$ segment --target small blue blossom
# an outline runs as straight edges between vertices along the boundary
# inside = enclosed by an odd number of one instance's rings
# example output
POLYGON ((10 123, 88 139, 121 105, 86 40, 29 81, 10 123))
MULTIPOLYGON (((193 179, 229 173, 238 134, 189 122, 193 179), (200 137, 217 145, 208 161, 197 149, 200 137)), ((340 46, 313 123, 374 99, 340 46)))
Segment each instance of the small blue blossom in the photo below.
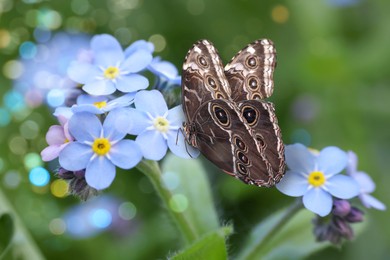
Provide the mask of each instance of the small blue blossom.
POLYGON ((117 40, 113 37, 106 34, 102 34, 93 37, 91 41, 91 48, 93 55, 93 63, 76 61, 72 63, 68 70, 68 74, 70 78, 79 83, 83 84, 83 90, 92 95, 109 95, 118 90, 125 93, 137 91, 141 89, 145 89, 149 84, 147 78, 137 73, 146 68, 152 60, 151 52, 148 49, 139 47, 130 49, 128 57, 126 56, 117 40))
POLYGON ((74 113, 81 112, 88 112, 96 114, 102 114, 110 111, 116 108, 124 107, 128 106, 133 103, 135 92, 127 93, 122 96, 115 99, 110 100, 109 96, 100 96, 80 95, 77 99, 77 104, 72 106, 72 110, 74 113))
POLYGON ((132 55, 136 52, 140 50, 143 50, 149 52, 151 55, 154 51, 154 47, 153 43, 145 41, 146 40, 139 40, 134 42, 131 45, 125 49, 124 53, 126 58, 132 55))
POLYGON ((360 190, 359 198, 364 206, 367 208, 374 208, 380 210, 385 210, 386 206, 380 201, 374 197, 369 194, 375 191, 375 184, 369 175, 364 172, 358 171, 357 170, 358 159, 356 154, 352 151, 348 151, 348 164, 346 170, 347 174, 350 176, 359 184, 360 190))
POLYGON ((131 118, 133 123, 128 134, 137 135, 136 142, 140 147, 145 158, 152 160, 161 160, 165 155, 168 148, 177 156, 185 158, 190 158, 198 156, 199 152, 186 144, 183 134, 180 130, 184 121, 184 115, 181 106, 177 106, 169 110, 165 101, 161 93, 156 90, 150 91, 141 91, 136 94, 134 102, 136 109, 129 109, 129 113, 128 118, 131 118))
POLYGON ((111 184, 115 177, 116 171, 115 166, 125 169, 129 169, 137 165, 142 158, 142 154, 137 144, 131 140, 123 140, 129 127, 128 119, 123 109, 115 109, 108 114, 102 125, 98 117, 90 113, 85 112, 75 113, 69 121, 69 131, 76 140, 65 147, 59 154, 59 161, 61 166, 68 171, 79 171, 85 169, 85 179, 88 185, 98 190, 106 188, 111 184))
POLYGON ((181 77, 178 73, 178 71, 176 67, 171 63, 167 61, 163 61, 160 57, 155 57, 152 61, 150 65, 148 67, 149 70, 158 77, 158 85, 180 85, 181 83, 181 77))
POLYGON ((332 196, 342 199, 349 199, 358 195, 359 191, 358 185, 351 177, 339 174, 347 165, 348 158, 345 152, 336 147, 326 147, 317 154, 313 153, 300 143, 286 146, 285 156, 287 165, 289 169, 286 173, 284 177, 276 186, 283 194, 295 197, 303 196, 303 203, 306 208, 321 216, 326 216, 331 212, 332 206, 332 196))

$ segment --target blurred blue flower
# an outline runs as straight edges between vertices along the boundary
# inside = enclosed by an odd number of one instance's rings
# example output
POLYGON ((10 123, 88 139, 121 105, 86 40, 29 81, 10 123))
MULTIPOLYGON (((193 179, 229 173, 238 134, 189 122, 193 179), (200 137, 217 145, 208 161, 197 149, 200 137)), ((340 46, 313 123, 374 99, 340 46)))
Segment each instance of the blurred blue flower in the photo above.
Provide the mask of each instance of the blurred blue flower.
POLYGON ((348 164, 346 170, 347 174, 350 176, 359 184, 360 190, 359 198, 364 206, 367 208, 374 208, 380 210, 385 210, 386 206, 380 201, 374 197, 369 194, 375 191, 375 184, 369 175, 364 172, 358 171, 357 170, 358 159, 356 154, 352 151, 348 151, 348 164))
POLYGON ((184 121, 184 116, 181 106, 177 106, 169 110, 162 94, 156 90, 150 91, 141 91, 136 94, 134 102, 136 109, 129 109, 129 113, 128 118, 132 119, 133 123, 130 129, 129 134, 137 135, 136 142, 140 147, 145 158, 152 160, 161 160, 165 155, 168 148, 177 156, 185 158, 190 158, 198 156, 199 152, 186 144, 183 134, 179 131, 184 121))
POLYGON ((70 78, 79 83, 83 84, 83 90, 92 95, 109 95, 118 90, 125 93, 138 91, 138 90, 147 88, 149 83, 147 78, 137 73, 146 68, 152 60, 152 56, 150 52, 144 48, 136 48, 126 57, 118 41, 110 35, 104 34, 95 36, 91 40, 91 48, 93 55, 93 63, 76 61, 72 63, 68 70, 68 74, 70 78))
POLYGON ((43 43, 36 44, 32 42, 25 42, 20 45, 20 60, 22 64, 22 74, 14 82, 14 88, 25 95, 26 103, 30 106, 34 107, 38 106, 45 100, 52 107, 62 106, 66 100, 78 93, 77 84, 68 77, 66 72, 68 67, 72 60, 79 59, 86 55, 89 40, 89 36, 82 34, 76 34, 60 32, 51 36, 51 34, 47 35, 48 40, 43 43), (26 46, 29 46, 29 55, 26 55, 26 46), (30 51, 34 48, 34 52, 30 51))
POLYGON ((289 169, 286 173, 284 178, 275 186, 284 194, 295 197, 303 196, 303 203, 306 208, 321 216, 327 215, 331 212, 332 206, 332 196, 343 199, 349 199, 358 195, 359 191, 358 185, 351 177, 339 174, 346 166, 348 158, 345 152, 336 147, 326 147, 317 154, 311 152, 308 148, 301 144, 294 144, 286 146, 285 156, 287 165, 289 169))
POLYGON ((102 114, 110 111, 116 108, 124 107, 128 106, 133 103, 135 92, 132 92, 111 100, 108 96, 100 96, 80 95, 77 99, 77 104, 72 106, 72 110, 74 113, 81 112, 88 112, 96 114, 102 114))
POLYGON ((160 57, 155 57, 152 61, 148 68, 151 72, 157 76, 157 88, 159 89, 163 88, 160 86, 178 85, 182 84, 181 83, 181 77, 178 72, 177 68, 171 63, 167 61, 163 61, 160 57))
POLYGON ((115 166, 125 169, 129 169, 137 165, 142 158, 142 154, 137 144, 131 140, 123 140, 129 127, 129 121, 123 109, 118 108, 110 112, 107 116, 102 125, 99 119, 95 115, 85 112, 75 113, 69 121, 69 130, 76 140, 64 148, 59 155, 59 161, 61 166, 65 169, 71 171, 79 171, 85 168, 85 178, 88 185, 98 190, 106 188, 111 184, 115 177, 116 172, 115 166))
POLYGON ((126 58, 132 55, 136 52, 142 50, 143 50, 150 53, 152 56, 152 54, 154 51, 154 47, 153 43, 145 41, 146 40, 138 40, 134 42, 131 45, 125 49, 124 54, 126 58))

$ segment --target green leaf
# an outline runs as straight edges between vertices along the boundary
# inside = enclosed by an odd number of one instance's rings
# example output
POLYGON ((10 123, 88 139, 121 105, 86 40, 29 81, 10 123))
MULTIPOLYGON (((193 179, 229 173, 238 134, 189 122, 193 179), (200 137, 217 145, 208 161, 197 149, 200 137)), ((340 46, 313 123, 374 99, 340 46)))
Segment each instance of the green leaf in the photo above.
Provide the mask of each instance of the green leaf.
POLYGON ((14 230, 14 226, 13 221, 10 215, 10 214, 7 214, 7 213, 0 216, 0 257, 10 244, 13 236, 14 230))
POLYGON ((233 232, 233 228, 230 226, 226 226, 228 227, 223 227, 218 230, 209 233, 205 235, 196 241, 190 246, 184 250, 169 259, 175 260, 208 259, 228 259, 225 238, 233 232))
POLYGON ((286 217, 285 212, 280 211, 272 215, 254 228, 245 244, 246 246, 236 259, 264 259, 268 260, 275 259, 301 259, 309 255, 330 245, 328 242, 316 242, 312 232, 313 226, 312 221, 314 214, 307 210, 301 210, 295 214, 286 217), (271 237, 267 237, 270 231, 275 225, 284 225, 271 237), (288 223, 278 223, 283 219, 288 223))
POLYGON ((191 224, 195 232, 197 237, 207 233, 212 230, 216 230, 220 228, 218 217, 214 206, 209 184, 206 173, 199 160, 191 159, 181 159, 176 156, 169 154, 165 159, 162 165, 162 176, 164 184, 171 192, 173 195, 170 202, 170 208, 173 210, 177 210, 182 211, 185 217, 191 224))

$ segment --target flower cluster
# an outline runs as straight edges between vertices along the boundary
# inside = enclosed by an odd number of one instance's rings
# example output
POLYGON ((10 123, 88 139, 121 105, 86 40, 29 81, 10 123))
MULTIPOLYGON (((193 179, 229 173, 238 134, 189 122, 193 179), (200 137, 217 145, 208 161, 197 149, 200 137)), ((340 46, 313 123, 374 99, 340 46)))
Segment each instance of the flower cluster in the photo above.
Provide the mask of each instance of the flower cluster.
POLYGON ((176 155, 185 158, 191 158, 197 156, 197 151, 186 145, 184 138, 180 130, 184 121, 184 116, 180 105, 169 109, 161 92, 157 90, 146 90, 149 86, 149 79, 142 73, 148 70, 156 76, 155 88, 162 89, 161 83, 165 86, 180 85, 180 80, 176 68, 170 63, 153 57, 154 44, 144 41, 137 41, 124 50, 113 36, 103 34, 93 37, 90 41, 89 58, 79 58, 69 63, 67 74, 70 79, 82 87, 77 96, 73 96, 74 101, 71 105, 63 107, 57 107, 54 114, 60 123, 49 128, 46 138, 48 145, 41 153, 43 161, 49 161, 57 158, 60 166, 57 176, 70 181, 70 192, 85 198, 99 190, 107 188, 114 180, 116 173, 116 168, 129 169, 137 165, 142 159, 159 160, 163 158, 167 152, 168 148, 176 155))
POLYGON ((357 208, 352 206, 348 200, 358 196, 364 206, 368 208, 372 207, 381 210, 385 210, 385 205, 370 195, 368 194, 374 191, 375 185, 369 176, 365 173, 357 171, 357 155, 350 151, 347 153, 336 147, 327 147, 319 151, 313 151, 301 144, 294 144, 292 145, 287 145, 285 153, 287 165, 289 169, 286 173, 285 176, 276 186, 278 190, 287 195, 295 197, 302 197, 303 205, 308 209, 318 215, 314 221, 315 227, 314 232, 318 241, 328 240, 335 244, 339 244, 343 238, 350 240, 353 236, 353 231, 349 224, 363 221, 363 212, 357 208), (345 168, 347 175, 341 173, 345 168))

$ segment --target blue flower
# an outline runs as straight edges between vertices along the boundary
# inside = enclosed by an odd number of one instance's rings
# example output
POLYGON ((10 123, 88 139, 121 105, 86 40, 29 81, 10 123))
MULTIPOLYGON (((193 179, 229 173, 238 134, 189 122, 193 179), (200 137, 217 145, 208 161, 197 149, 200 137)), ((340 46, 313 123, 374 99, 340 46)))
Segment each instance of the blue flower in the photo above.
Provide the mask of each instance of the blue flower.
POLYGON ((359 184, 360 190, 359 198, 364 206, 367 208, 374 208, 380 210, 385 210, 386 206, 382 202, 378 200, 374 197, 369 194, 375 191, 375 184, 369 175, 364 172, 357 171, 357 167, 358 159, 356 154, 352 151, 348 151, 348 159, 349 159, 346 171, 349 176, 350 176, 359 184))
POLYGON ((115 99, 110 100, 108 96, 100 96, 80 95, 77 99, 77 104, 72 106, 72 110, 74 113, 81 112, 88 112, 96 114, 102 114, 110 111, 116 108, 125 107, 131 105, 134 99, 135 91, 131 93, 127 93, 122 96, 115 99))
POLYGON ((190 158, 198 156, 199 152, 195 150, 185 142, 183 134, 180 130, 184 121, 184 116, 181 106, 177 106, 169 110, 165 101, 161 93, 156 90, 150 91, 141 91, 136 94, 134 102, 136 109, 129 109, 129 117, 133 123, 128 134, 137 135, 136 142, 140 147, 145 158, 152 160, 161 160, 165 155, 168 148, 176 155, 185 158, 190 158))
POLYGON ((148 67, 149 70, 158 77, 158 89, 160 85, 180 85, 181 83, 181 77, 178 73, 178 71, 176 67, 171 63, 167 61, 163 61, 160 57, 157 57, 153 59, 151 63, 148 67))
POLYGON ((286 173, 284 177, 276 186, 283 194, 295 197, 303 196, 303 203, 306 208, 321 216, 327 215, 331 212, 332 206, 332 196, 342 199, 349 199, 358 195, 359 191, 358 185, 351 177, 339 174, 347 165, 348 158, 345 152, 336 147, 326 147, 317 154, 313 153, 300 143, 286 146, 285 156, 287 165, 289 169, 286 173))
POLYGON ((68 74, 71 79, 84 85, 83 90, 92 95, 109 95, 118 90, 125 93, 138 91, 147 87, 149 83, 147 78, 137 73, 146 68, 152 60, 152 56, 149 50, 142 48, 138 48, 131 49, 130 54, 126 57, 118 41, 113 37, 104 33, 103 35, 94 36, 91 41, 91 48, 93 55, 93 63, 83 62, 76 62, 72 63, 68 70, 68 74))
POLYGON ((125 169, 129 169, 137 165, 142 158, 142 154, 137 144, 131 140, 123 140, 129 127, 129 122, 123 109, 115 109, 109 113, 102 125, 99 119, 93 114, 85 112, 75 113, 69 121, 69 131, 76 140, 65 147, 59 154, 59 161, 61 166, 68 171, 79 171, 85 169, 85 178, 88 185, 98 190, 106 188, 110 185, 115 177, 116 171, 115 166, 125 169))

